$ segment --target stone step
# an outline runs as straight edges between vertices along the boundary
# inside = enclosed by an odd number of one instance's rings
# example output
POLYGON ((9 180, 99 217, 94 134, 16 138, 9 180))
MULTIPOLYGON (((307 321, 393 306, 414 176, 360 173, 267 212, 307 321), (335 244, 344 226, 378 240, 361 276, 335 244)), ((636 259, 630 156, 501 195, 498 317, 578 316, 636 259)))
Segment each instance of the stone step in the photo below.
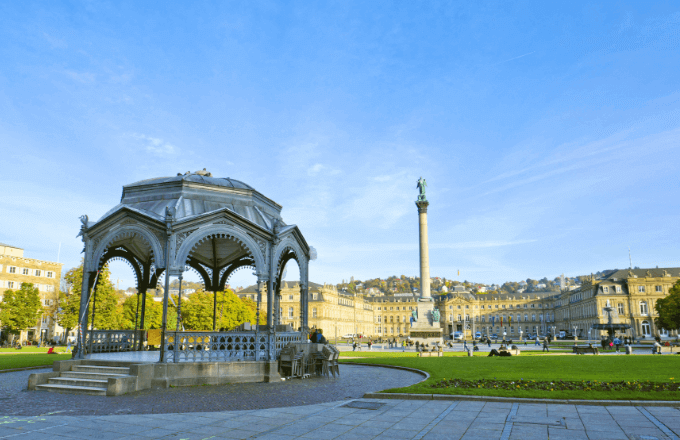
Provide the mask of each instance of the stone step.
POLYGON ((84 380, 92 379, 97 380, 106 380, 109 378, 114 378, 125 377, 129 375, 123 374, 104 373, 92 372, 69 371, 61 372, 60 376, 64 378, 74 378, 84 380))
POLYGON ((83 372, 102 373, 106 373, 124 375, 128 375, 131 370, 127 367, 117 367, 97 365, 72 365, 72 371, 83 372))
POLYGON ((106 389, 108 384, 108 380, 104 379, 103 380, 97 379, 88 379, 69 377, 56 377, 48 379, 48 384, 63 385, 77 386, 84 387, 89 387, 102 388, 106 389))
POLYGON ((76 394, 101 395, 106 396, 106 388, 93 387, 77 386, 69 385, 47 384, 42 384, 40 385, 36 385, 36 389, 51 392, 61 393, 76 394))

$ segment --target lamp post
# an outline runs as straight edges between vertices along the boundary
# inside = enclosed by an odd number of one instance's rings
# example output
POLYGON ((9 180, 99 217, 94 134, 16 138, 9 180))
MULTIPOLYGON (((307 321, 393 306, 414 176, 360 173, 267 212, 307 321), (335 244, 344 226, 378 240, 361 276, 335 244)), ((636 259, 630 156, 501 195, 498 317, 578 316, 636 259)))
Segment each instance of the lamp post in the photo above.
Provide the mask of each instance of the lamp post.
POLYGON ((553 331, 553 336, 556 340, 557 339, 556 330, 556 326, 553 325, 552 327, 553 331))
POLYGON ((523 333, 521 327, 519 329, 519 340, 521 343, 522 339, 522 335, 523 333))
POLYGON ((576 325, 573 326, 574 330, 574 341, 577 341, 578 340, 577 331, 578 326, 576 325))
POLYGON ((592 327, 588 329, 588 342, 590 345, 591 341, 591 335, 592 327))

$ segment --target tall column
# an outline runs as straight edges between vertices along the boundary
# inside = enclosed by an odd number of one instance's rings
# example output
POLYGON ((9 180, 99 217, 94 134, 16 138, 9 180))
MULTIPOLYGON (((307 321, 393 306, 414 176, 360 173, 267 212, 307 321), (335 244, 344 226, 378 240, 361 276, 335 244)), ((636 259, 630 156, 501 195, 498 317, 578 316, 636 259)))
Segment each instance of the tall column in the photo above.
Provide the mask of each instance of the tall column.
POLYGON ((430 203, 426 200, 418 200, 416 204, 418 208, 419 218, 419 229, 420 251, 420 274, 421 288, 420 301, 431 301, 430 284, 429 261, 428 231, 427 228, 427 208, 430 203))
POLYGON ((84 350, 84 335, 87 325, 87 319, 89 300, 89 280, 92 274, 83 269, 83 274, 81 288, 81 296, 79 312, 79 325, 77 337, 78 339, 78 348, 77 359, 84 359, 83 348, 84 350))

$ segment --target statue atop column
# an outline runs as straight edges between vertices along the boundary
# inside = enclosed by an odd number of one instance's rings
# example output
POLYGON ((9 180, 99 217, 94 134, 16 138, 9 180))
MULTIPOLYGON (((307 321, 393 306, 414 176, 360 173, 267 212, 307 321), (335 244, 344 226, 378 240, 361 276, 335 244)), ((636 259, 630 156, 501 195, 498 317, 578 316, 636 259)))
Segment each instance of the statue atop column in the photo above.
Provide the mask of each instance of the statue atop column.
POLYGON ((421 177, 420 178, 417 182, 417 187, 419 191, 418 201, 426 201, 426 194, 425 194, 427 185, 426 180, 421 177))

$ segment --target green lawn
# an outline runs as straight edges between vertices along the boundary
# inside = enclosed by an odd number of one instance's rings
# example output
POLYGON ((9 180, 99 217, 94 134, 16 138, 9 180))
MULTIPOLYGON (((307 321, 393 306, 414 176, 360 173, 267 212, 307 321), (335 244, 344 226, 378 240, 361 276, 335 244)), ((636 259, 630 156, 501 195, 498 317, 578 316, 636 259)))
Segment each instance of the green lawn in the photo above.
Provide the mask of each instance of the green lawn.
MULTIPOLYGON (((20 350, 15 349, 17 348, 0 348, 0 354, 9 353, 17 354, 26 353, 47 353, 50 347, 25 346, 20 350)), ((54 348, 57 353, 61 353, 66 352, 66 346, 58 346, 54 348)))
POLYGON ((568 399, 655 400, 680 400, 680 391, 642 391, 628 390, 604 391, 588 390, 590 386, 587 381, 609 382, 620 381, 630 382, 639 381, 658 383, 676 383, 680 388, 680 355, 655 356, 651 355, 615 356, 557 356, 523 352, 520 356, 512 357, 462 356, 457 353, 446 353, 444 358, 417 358, 414 353, 391 353, 343 352, 342 357, 359 357, 359 359, 343 359, 344 363, 360 362, 404 366, 427 371, 431 377, 426 381, 409 387, 389 389, 384 392, 399 392, 423 394, 449 394, 568 399), (453 386, 452 379, 475 380, 485 380, 522 383, 521 388, 501 389, 476 388, 453 386), (527 381, 544 381, 548 383, 559 381, 574 383, 585 389, 563 390, 523 389, 527 381))
POLYGON ((35 366, 50 366, 51 368, 53 362, 59 360, 67 360, 71 358, 71 354, 55 354, 51 355, 43 354, 33 354, 28 353, 21 355, 0 355, 0 370, 30 367, 35 366))

